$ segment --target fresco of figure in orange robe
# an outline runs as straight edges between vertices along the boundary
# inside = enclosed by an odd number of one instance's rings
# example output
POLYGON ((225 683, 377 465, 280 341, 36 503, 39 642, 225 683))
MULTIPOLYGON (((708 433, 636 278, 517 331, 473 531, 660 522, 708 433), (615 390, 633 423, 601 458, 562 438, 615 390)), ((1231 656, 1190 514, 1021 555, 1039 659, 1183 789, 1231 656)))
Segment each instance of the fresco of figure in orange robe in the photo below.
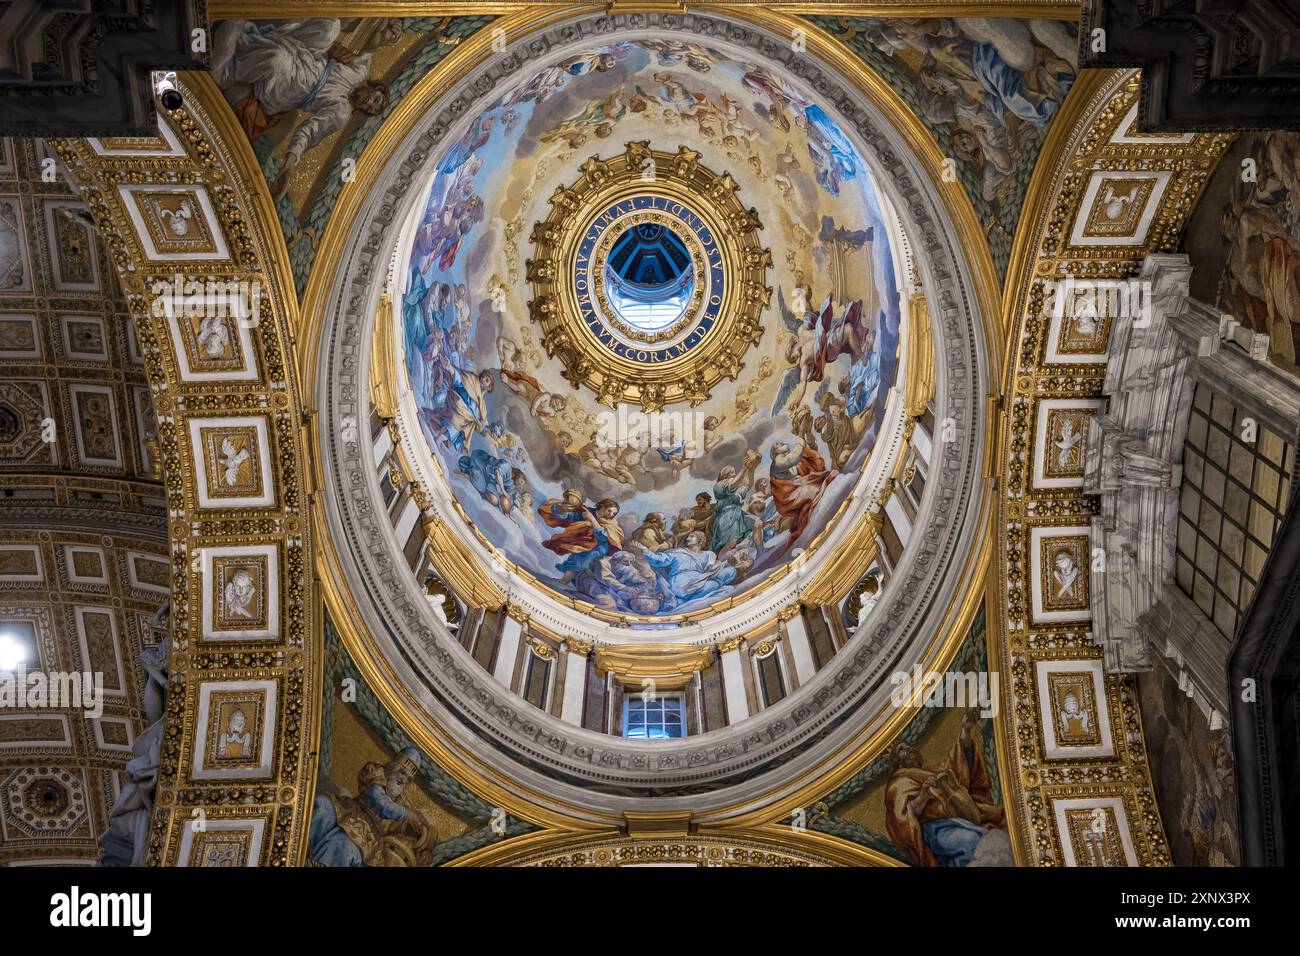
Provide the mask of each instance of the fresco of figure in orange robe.
POLYGON ((886 830, 891 840, 924 867, 939 867, 941 863, 925 840, 924 824, 931 821, 958 820, 990 829, 1003 827, 1005 813, 994 799, 981 737, 976 721, 968 716, 946 762, 940 767, 929 769, 922 768, 920 752, 905 743, 896 747, 892 758, 896 765, 887 783, 885 792, 886 830), (922 794, 929 795, 923 804, 920 800, 922 794))
POLYGON ((798 539, 808 524, 813 510, 820 499, 827 485, 838 472, 828 469, 821 455, 814 449, 806 444, 797 455, 786 442, 777 442, 773 444, 770 477, 771 490, 778 513, 792 520, 787 548, 798 539))

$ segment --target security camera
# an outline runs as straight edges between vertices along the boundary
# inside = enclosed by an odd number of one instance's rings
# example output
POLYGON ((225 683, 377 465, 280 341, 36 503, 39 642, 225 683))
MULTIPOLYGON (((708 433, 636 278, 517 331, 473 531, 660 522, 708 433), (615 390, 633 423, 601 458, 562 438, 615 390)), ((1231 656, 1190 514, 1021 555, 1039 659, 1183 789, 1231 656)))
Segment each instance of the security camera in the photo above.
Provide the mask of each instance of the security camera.
POLYGON ((156 92, 164 108, 170 111, 178 110, 183 104, 183 98, 176 84, 176 75, 173 70, 165 73, 157 74, 155 85, 156 92))

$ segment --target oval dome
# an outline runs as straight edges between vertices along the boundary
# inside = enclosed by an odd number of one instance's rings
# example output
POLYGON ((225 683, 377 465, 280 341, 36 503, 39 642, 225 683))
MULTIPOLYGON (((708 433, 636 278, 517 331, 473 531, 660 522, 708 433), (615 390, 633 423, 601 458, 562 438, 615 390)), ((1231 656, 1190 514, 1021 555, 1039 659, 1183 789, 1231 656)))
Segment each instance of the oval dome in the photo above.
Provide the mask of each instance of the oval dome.
POLYGON ((816 98, 772 68, 712 44, 639 37, 598 44, 555 59, 501 93, 437 156, 399 252, 400 326, 408 384, 428 451, 467 518, 522 579, 554 597, 617 618, 650 620, 732 607, 823 538, 843 511, 890 422, 885 410, 900 367, 906 273, 900 226, 861 152, 816 98))
POLYGON ((589 14, 536 24, 493 55, 448 61, 448 82, 414 90, 376 147, 368 186, 337 245, 340 265, 323 291, 317 391, 323 435, 322 500, 349 600, 351 640, 412 721, 507 781, 598 816, 655 795, 709 813, 735 800, 765 800, 779 768, 808 767, 894 716, 889 675, 948 645, 948 607, 979 574, 973 544, 989 512, 981 468, 989 364, 979 291, 958 239, 937 166, 889 88, 765 28, 708 14, 589 14), (647 681, 675 705, 633 708, 647 681))

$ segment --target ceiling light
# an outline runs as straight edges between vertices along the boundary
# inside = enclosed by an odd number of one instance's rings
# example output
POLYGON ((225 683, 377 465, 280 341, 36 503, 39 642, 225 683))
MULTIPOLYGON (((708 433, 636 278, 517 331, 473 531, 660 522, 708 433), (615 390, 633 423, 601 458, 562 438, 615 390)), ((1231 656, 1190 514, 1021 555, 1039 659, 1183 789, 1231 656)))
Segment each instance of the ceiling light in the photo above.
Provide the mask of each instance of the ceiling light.
POLYGON ((0 634, 0 671, 11 671, 16 669, 26 661, 27 655, 25 647, 11 636, 6 634, 0 634))

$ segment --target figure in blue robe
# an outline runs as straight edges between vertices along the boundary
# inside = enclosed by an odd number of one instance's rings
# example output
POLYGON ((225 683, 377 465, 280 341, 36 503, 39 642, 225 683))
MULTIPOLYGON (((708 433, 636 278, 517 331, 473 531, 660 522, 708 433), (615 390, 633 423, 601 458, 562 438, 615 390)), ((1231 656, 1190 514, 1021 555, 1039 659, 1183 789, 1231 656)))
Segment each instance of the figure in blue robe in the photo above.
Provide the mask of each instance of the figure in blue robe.
POLYGON ((677 601, 682 604, 699 600, 725 596, 730 590, 729 585, 735 580, 737 572, 734 566, 720 562, 714 552, 703 550, 703 535, 693 531, 688 537, 688 547, 658 552, 645 552, 644 558, 677 601))
POLYGON ((479 494, 496 506, 500 507, 500 497, 504 495, 513 504, 515 493, 512 465, 506 459, 493 456, 489 451, 479 448, 461 457, 458 462, 459 469, 470 481, 479 494))

